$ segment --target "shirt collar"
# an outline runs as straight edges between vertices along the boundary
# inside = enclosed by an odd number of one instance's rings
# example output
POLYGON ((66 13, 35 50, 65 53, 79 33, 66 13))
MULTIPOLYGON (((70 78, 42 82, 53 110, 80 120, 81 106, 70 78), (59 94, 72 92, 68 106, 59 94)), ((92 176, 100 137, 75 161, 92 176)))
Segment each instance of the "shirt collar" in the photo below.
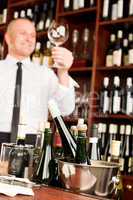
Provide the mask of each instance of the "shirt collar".
POLYGON ((16 65, 17 62, 23 62, 21 63, 25 66, 30 66, 31 61, 30 58, 31 57, 28 57, 22 60, 19 60, 12 56, 8 54, 6 57, 6 61, 10 63, 11 65, 11 63, 15 65, 16 65))

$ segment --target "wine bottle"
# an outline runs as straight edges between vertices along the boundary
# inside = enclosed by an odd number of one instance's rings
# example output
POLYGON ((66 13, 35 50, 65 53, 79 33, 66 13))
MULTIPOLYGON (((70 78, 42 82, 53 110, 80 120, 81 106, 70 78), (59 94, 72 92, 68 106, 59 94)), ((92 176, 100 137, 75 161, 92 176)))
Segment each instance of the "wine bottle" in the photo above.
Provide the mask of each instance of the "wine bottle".
POLYGON ((111 150, 111 146, 112 140, 116 140, 116 137, 118 130, 117 131, 118 127, 116 124, 109 124, 109 138, 106 145, 104 156, 104 160, 106 160, 110 161, 111 150))
POLYGON ((39 19, 38 20, 39 12, 39 6, 37 5, 35 5, 33 11, 33 19, 32 20, 36 28, 37 28, 37 24, 39 19))
POLYGON ((124 0, 118 0, 118 4, 117 2, 118 5, 117 10, 118 8, 117 12, 117 16, 118 18, 119 19, 124 17, 124 0))
POLYGON ((133 113, 133 89, 132 78, 130 77, 127 78, 126 87, 125 102, 125 107, 126 105, 125 112, 127 115, 132 115, 133 113))
POLYGON ((72 33, 72 53, 75 60, 79 58, 78 52, 78 48, 79 36, 79 31, 76 29, 74 29, 72 33))
POLYGON ((46 44, 46 48, 43 48, 43 52, 41 64, 47 67, 52 67, 53 63, 53 61, 51 51, 51 45, 50 41, 47 41, 46 44))
POLYGON ((76 141, 77 139, 78 133, 77 126, 73 125, 70 127, 70 130, 72 135, 75 139, 76 141))
POLYGON ((121 148, 122 152, 120 154, 120 161, 121 167, 120 169, 123 174, 130 174, 132 170, 132 164, 133 166, 132 159, 132 144, 133 144, 131 140, 130 141, 131 135, 131 125, 126 125, 125 134, 125 138, 123 146, 123 148, 121 148))
POLYGON ((63 119, 63 117, 62 117, 56 102, 54 101, 56 100, 49 100, 48 107, 51 114, 58 129, 59 133, 61 137, 64 150, 64 155, 67 157, 75 158, 76 152, 76 146, 77 148, 76 142, 68 128, 67 128, 63 119))
POLYGON ((64 0, 64 11, 66 12, 72 10, 72 6, 73 0, 64 0))
POLYGON ((82 38, 81 53, 80 55, 81 59, 82 59, 87 61, 87 65, 91 66, 92 62, 91 60, 90 49, 89 45, 90 35, 90 30, 88 28, 84 28, 82 38))
POLYGON ((104 157, 106 144, 107 138, 107 124, 105 123, 99 123, 98 126, 98 135, 99 139, 100 149, 101 158, 103 161, 104 157))
POLYGON ((121 44, 123 44, 122 40, 123 36, 123 31, 122 30, 118 30, 117 35, 117 39, 115 43, 113 54, 113 65, 115 66, 119 66, 117 67, 121 66, 122 62, 122 49, 123 45, 121 44))
POLYGON ((117 140, 112 140, 111 145, 111 153, 110 162, 120 163, 119 162, 120 148, 121 141, 117 140))
POLYGON ((41 44, 42 43, 38 42, 36 44, 35 50, 32 56, 32 61, 35 63, 40 65, 41 63, 42 55, 40 50, 41 48, 41 44))
POLYGON ((118 7, 117 0, 112 0, 111 14, 111 20, 117 20, 118 16, 118 7))
POLYGON ((122 111, 121 107, 122 105, 121 89, 120 84, 120 79, 117 75, 116 77, 115 75, 113 83, 113 88, 111 90, 111 113, 114 114, 120 114, 122 111))
POLYGON ((122 57, 124 58, 122 58, 123 66, 128 65, 129 58, 128 53, 128 40, 129 39, 125 38, 123 40, 123 50, 122 55, 123 53, 122 57))
POLYGON ((18 130, 17 143, 11 150, 9 154, 9 160, 8 173, 17 177, 24 178, 28 178, 29 167, 30 161, 30 154, 26 146, 25 145, 25 137, 26 125, 24 124, 19 124, 18 130))
POLYGON ((109 78, 108 77, 104 77, 103 83, 103 87, 100 93, 100 112, 102 112, 104 114, 109 114, 110 106, 110 97, 109 82, 109 78))
POLYGON ((77 143, 77 147, 75 159, 75 162, 79 164, 90 164, 90 161, 88 160, 87 151, 87 136, 86 138, 87 125, 85 124, 78 124, 77 128, 78 130, 77 143))
POLYGON ((49 27, 51 23, 55 16, 55 6, 56 8, 55 1, 53 0, 51 0, 49 4, 50 4, 49 7, 46 20, 45 23, 45 27, 44 25, 45 29, 46 31, 49 27))
POLYGON ((108 67, 112 67, 113 65, 113 55, 114 47, 116 39, 115 33, 114 35, 113 32, 110 36, 110 40, 107 50, 106 57, 106 61, 105 66, 108 67))
POLYGON ((79 1, 78 5, 79 3, 79 9, 81 9, 85 7, 85 0, 79 0, 79 1))
POLYGON ((73 0, 73 8, 72 8, 74 11, 79 9, 79 1, 75 0, 73 0))
POLYGON ((52 149, 51 143, 52 145, 52 132, 50 128, 50 123, 48 122, 46 122, 45 127, 44 134, 43 145, 41 154, 39 163, 36 171, 35 178, 36 182, 48 184, 50 175, 49 170, 49 163, 52 157, 52 151, 51 147, 52 149))
POLYGON ((46 1, 42 6, 42 10, 40 16, 40 18, 37 24, 37 31, 43 31, 44 29, 46 19, 47 15, 47 12, 48 6, 46 1))
POLYGON ((33 13, 31 8, 28 8, 26 12, 26 18, 30 19, 32 22, 33 18, 33 13))
POLYGON ((128 12, 129 16, 133 16, 133 0, 129 0, 129 14, 128 12))
POLYGON ((100 151, 101 153, 100 149, 100 145, 98 135, 98 128, 97 124, 93 124, 92 129, 92 135, 89 139, 89 145, 88 152, 90 161, 91 160, 101 160, 101 156, 100 151))
POLYGON ((95 0, 90 0, 90 7, 94 7, 95 5, 95 0))
POLYGON ((129 64, 133 64, 133 33, 129 33, 128 41, 129 40, 128 50, 129 64))
POLYGON ((110 19, 111 11, 111 1, 109 0, 104 0, 103 3, 103 9, 102 16, 103 20, 109 20, 110 19))

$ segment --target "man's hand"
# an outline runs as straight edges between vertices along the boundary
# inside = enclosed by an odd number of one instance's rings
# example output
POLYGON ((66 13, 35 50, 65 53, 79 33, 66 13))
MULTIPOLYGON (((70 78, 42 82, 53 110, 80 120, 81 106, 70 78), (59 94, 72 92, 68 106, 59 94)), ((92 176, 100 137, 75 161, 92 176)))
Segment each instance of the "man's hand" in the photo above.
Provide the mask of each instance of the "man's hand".
POLYGON ((70 51, 67 49, 63 47, 55 47, 53 48, 52 49, 52 57, 57 66, 58 70, 68 71, 70 68, 73 62, 73 57, 71 51, 70 51))

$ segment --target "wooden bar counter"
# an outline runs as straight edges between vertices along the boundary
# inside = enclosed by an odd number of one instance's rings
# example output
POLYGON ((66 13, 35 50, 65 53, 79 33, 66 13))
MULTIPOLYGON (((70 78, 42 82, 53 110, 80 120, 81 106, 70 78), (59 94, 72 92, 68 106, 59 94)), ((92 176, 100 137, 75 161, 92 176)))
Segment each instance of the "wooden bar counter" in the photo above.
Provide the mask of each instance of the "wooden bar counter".
MULTIPOLYGON (((0 194, 0 200, 96 200, 100 199, 98 200, 103 200, 103 199, 103 198, 101 198, 91 195, 86 194, 86 195, 75 194, 71 192, 65 191, 61 189, 51 188, 53 187, 41 186, 43 187, 38 187, 34 188, 34 192, 35 194, 36 195, 32 196, 16 195, 15 197, 10 197, 0 194)), ((105 199, 104 197, 104 200, 105 200, 105 199)))

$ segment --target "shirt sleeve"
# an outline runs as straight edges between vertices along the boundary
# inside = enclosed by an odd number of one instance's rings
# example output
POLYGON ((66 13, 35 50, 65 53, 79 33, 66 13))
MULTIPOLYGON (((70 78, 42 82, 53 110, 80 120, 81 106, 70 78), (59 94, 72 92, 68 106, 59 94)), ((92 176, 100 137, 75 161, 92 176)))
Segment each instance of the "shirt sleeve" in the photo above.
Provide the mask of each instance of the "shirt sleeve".
POLYGON ((54 98, 58 105, 62 115, 65 116, 71 114, 75 107, 75 82, 70 76, 69 79, 69 87, 66 87, 59 83, 58 78, 55 73, 51 70, 49 70, 49 99, 50 99, 54 98))

